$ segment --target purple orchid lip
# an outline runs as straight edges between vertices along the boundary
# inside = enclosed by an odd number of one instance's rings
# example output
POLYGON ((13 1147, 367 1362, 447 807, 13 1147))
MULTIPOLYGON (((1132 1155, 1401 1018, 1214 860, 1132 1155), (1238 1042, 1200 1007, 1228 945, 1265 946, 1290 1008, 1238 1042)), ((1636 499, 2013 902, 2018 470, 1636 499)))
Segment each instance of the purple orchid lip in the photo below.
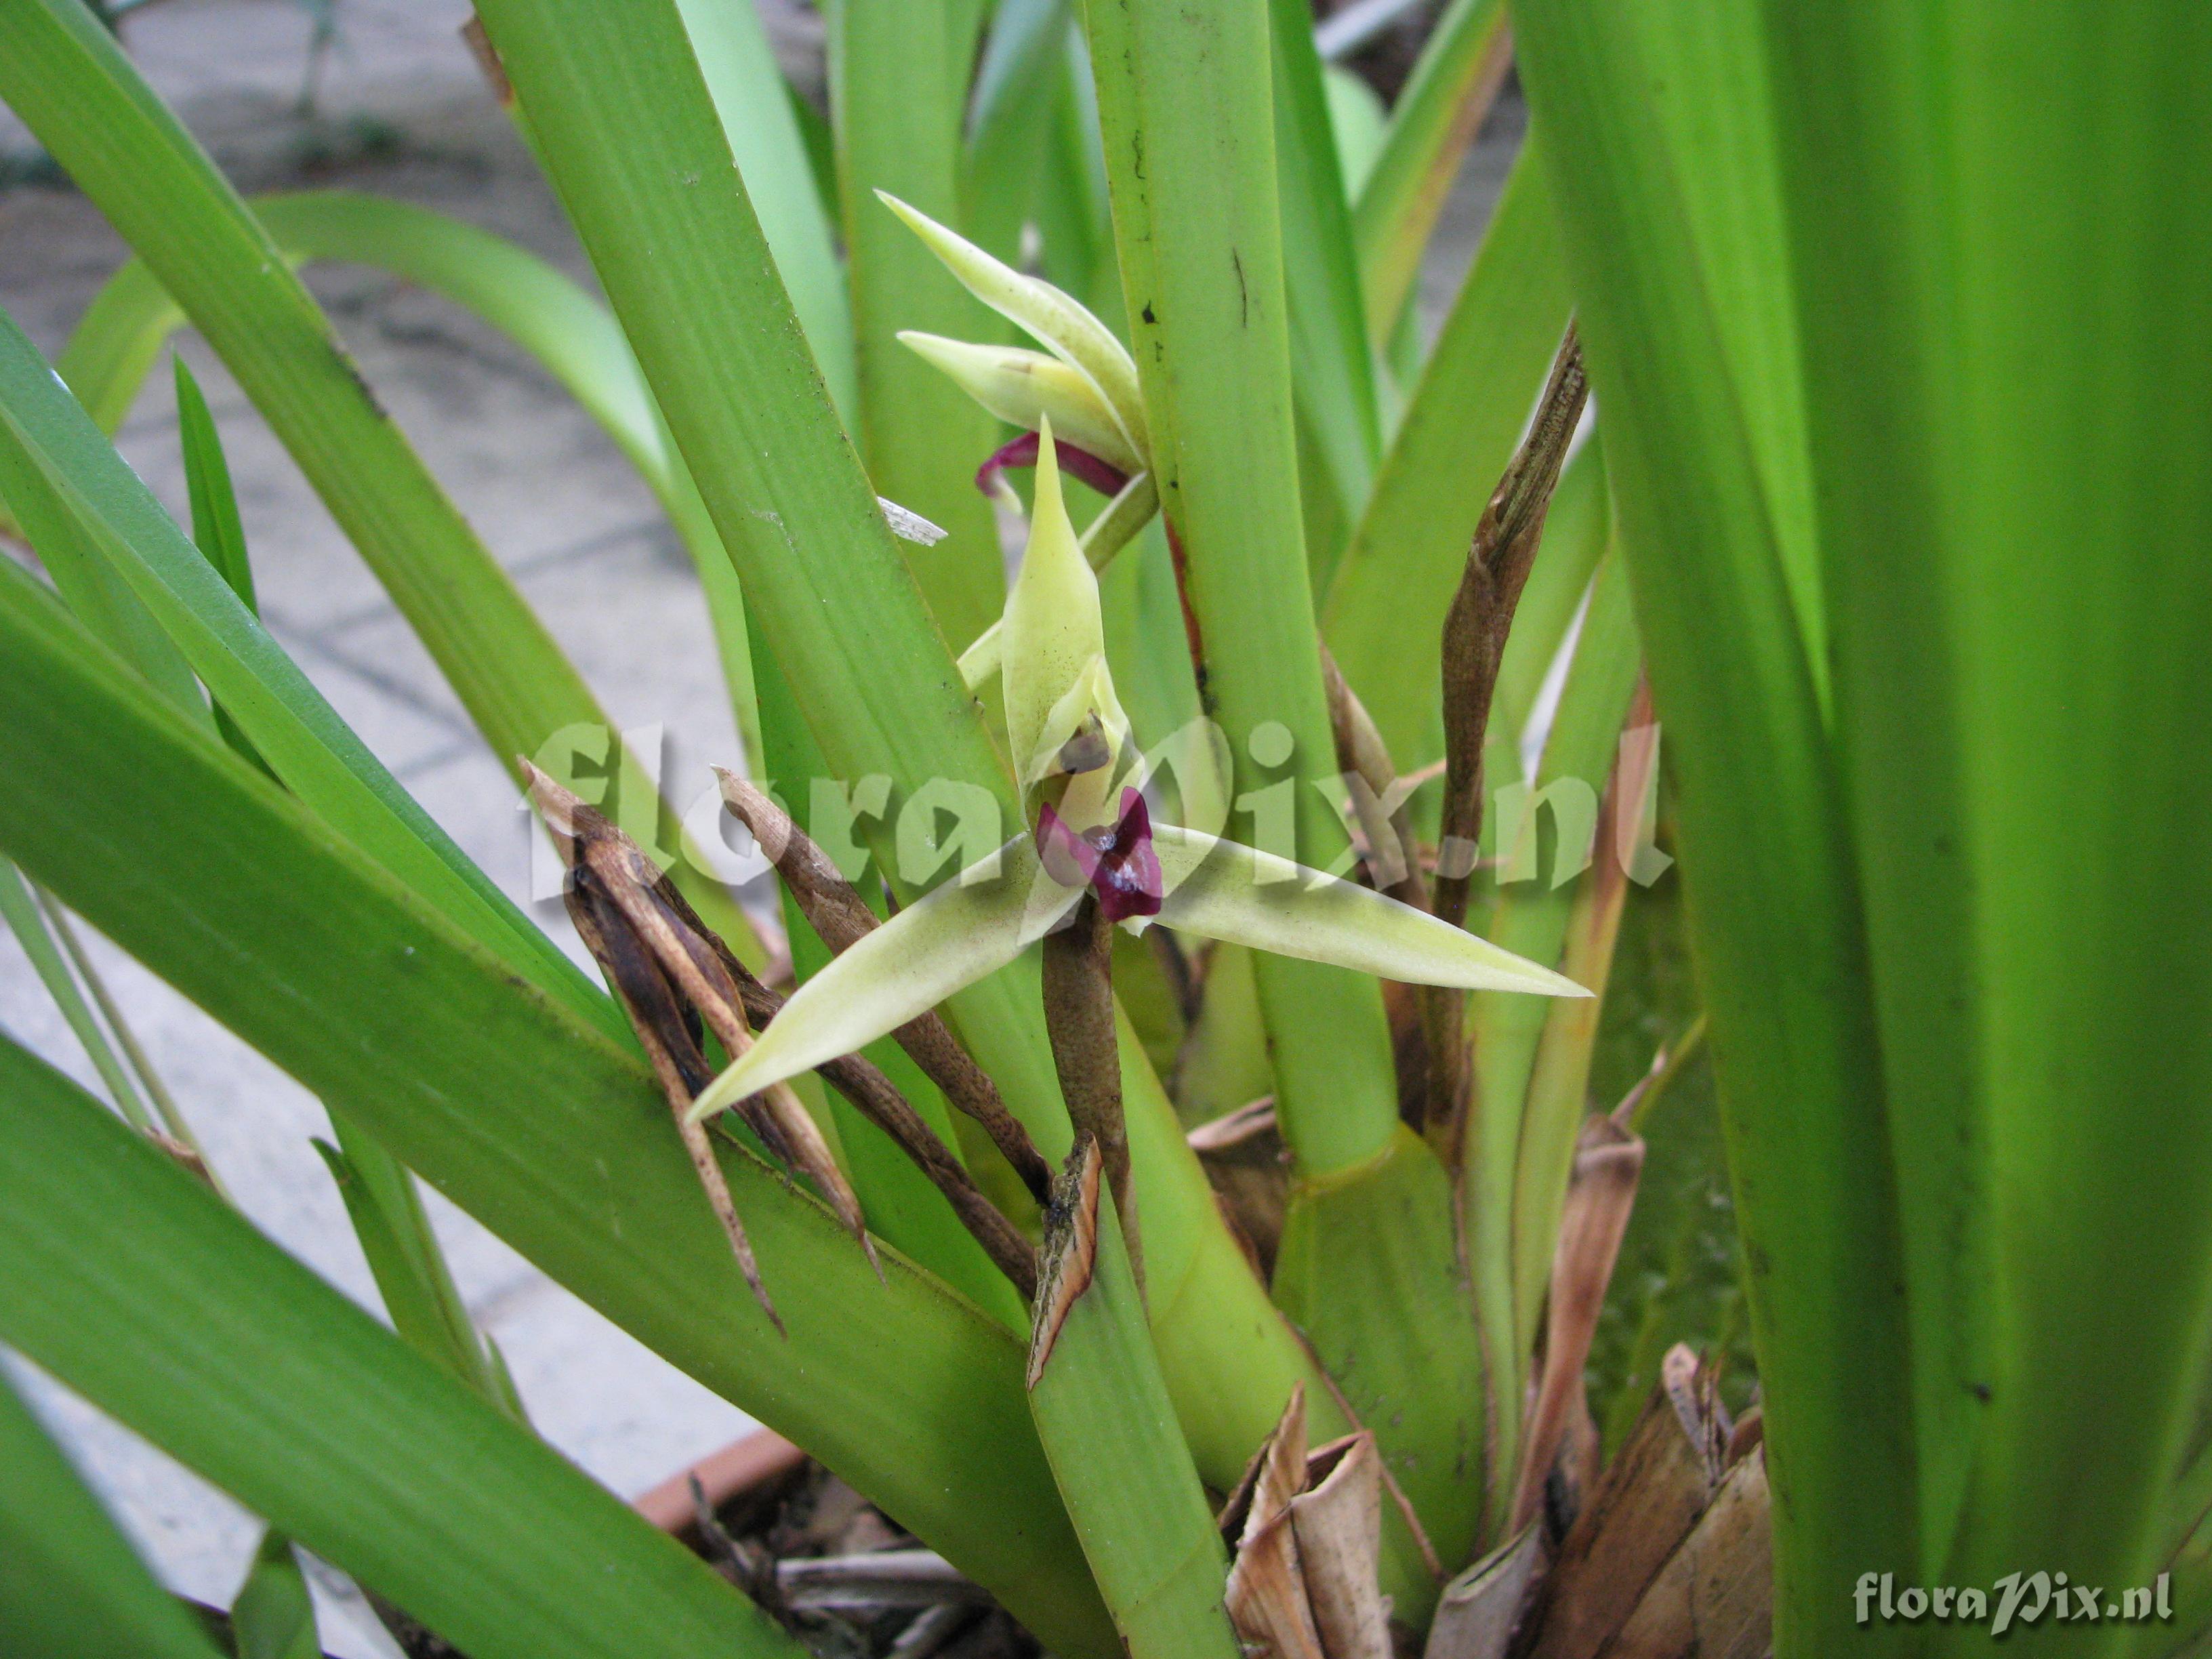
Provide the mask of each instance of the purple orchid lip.
POLYGON ((1048 803, 1042 811, 1037 837, 1041 854, 1048 872, 1067 886, 1087 885, 1097 894, 1101 911, 1110 923, 1160 913, 1164 900, 1164 878, 1154 845, 1146 803, 1138 789, 1124 787, 1118 822, 1078 835, 1048 803))
MULTIPOLYGON (((1128 475, 1098 457, 1057 437, 1054 441, 1055 457, 1061 470, 1110 498, 1128 483, 1128 475)), ((1035 467, 1041 450, 1039 434, 1032 431, 1013 439, 994 453, 976 472, 975 488, 988 495, 992 493, 997 477, 1009 469, 1035 467)))

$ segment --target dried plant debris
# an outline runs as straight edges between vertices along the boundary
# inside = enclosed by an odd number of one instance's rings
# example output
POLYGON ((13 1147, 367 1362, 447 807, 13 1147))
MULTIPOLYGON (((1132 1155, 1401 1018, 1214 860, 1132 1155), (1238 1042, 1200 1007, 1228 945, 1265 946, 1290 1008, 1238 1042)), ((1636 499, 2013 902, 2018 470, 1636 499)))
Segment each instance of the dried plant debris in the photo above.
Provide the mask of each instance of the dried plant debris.
POLYGON ((1533 1521, 1497 1549, 1475 1562, 1447 1585, 1434 1615, 1425 1650, 1425 1659, 1498 1659, 1508 1653, 1545 1565, 1544 1528, 1533 1521))
POLYGON ((1717 1398, 1714 1377, 1686 1346, 1677 1345, 1662 1362, 1661 1382, 1620 1451, 1607 1468, 1558 1550, 1529 1622, 1529 1638, 1516 1650, 1533 1659, 1595 1659, 1624 1625, 1704 1516, 1725 1474, 1724 1460, 1732 1427, 1717 1398))
POLYGON ((1771 1514, 1763 1446, 1756 1446, 1729 1470, 1710 1504, 1658 1574, 1616 1638, 1603 1650, 1607 1659, 1759 1659, 1771 1650, 1772 1624, 1771 1514))
POLYGON ((1319 650, 1337 763, 1351 794, 1352 814, 1372 885, 1403 902, 1426 909, 1430 897, 1422 871, 1419 844, 1410 819, 1411 789, 1401 783, 1382 735, 1323 642, 1319 650))
POLYGON ((1045 1244, 1033 1319, 1026 1385, 1033 1390, 1041 1380, 1069 1312, 1091 1283, 1097 1263, 1098 1212, 1103 1162, 1096 1143, 1087 1135, 1079 1135, 1054 1186, 1045 1212, 1045 1244))
MULTIPOLYGON (((573 872, 567 901, 580 933, 617 986, 677 1114, 689 1150, 754 1292, 775 1316, 703 1127, 690 1121, 688 1108, 713 1075, 700 1045, 708 1029, 732 1057, 745 1053, 756 1030, 771 1023, 786 1001, 744 968, 621 830, 534 769, 530 774, 532 793, 573 872)), ((963 1164, 878 1066, 856 1054, 826 1061, 821 1073, 865 1116, 884 1131, 934 1183, 973 1237, 1025 1298, 1035 1294, 1036 1249, 985 1196, 963 1164)), ((813 1121, 787 1084, 777 1084, 738 1103, 737 1109, 774 1154, 814 1182, 847 1225, 870 1249, 860 1204, 813 1121)), ((1016 1125, 1019 1147, 1036 1154, 1016 1125)))
MULTIPOLYGON (((752 1040, 739 990, 694 916, 670 903, 659 873, 629 839, 578 797, 525 760, 522 763, 532 798, 571 873, 565 897, 571 918, 622 1002, 667 1098, 698 1176, 754 1296, 781 1332, 782 1327, 707 1132, 686 1117, 691 1101, 714 1075, 703 1051, 703 1030, 711 1030, 729 1053, 741 1054, 752 1040)), ((755 1096, 740 1109, 765 1146, 789 1167, 811 1178, 845 1225, 870 1251, 859 1201, 806 1110, 786 1086, 755 1096)))
MULTIPOLYGON (((1464 924, 1484 815, 1483 755, 1497 680, 1511 623, 1540 541, 1545 517, 1589 392, 1577 333, 1571 321, 1532 423, 1479 521, 1443 631, 1442 683, 1446 767, 1433 914, 1456 927, 1464 924)), ((1423 998, 1429 1074, 1425 1110, 1431 1133, 1447 1147, 1455 1147, 1468 1110, 1468 1070, 1462 1027, 1464 993, 1437 988, 1423 998)))
POLYGON ((1555 1249, 1548 1304, 1544 1362, 1526 1440, 1511 1514, 1516 1528, 1534 1517, 1576 1412, 1588 1413, 1583 1372, 1632 1206, 1644 1158, 1644 1144, 1613 1115, 1600 1115, 1586 1123, 1577 1144, 1555 1249))
POLYGON ((1308 1451, 1303 1385, 1294 1388, 1285 1413, 1230 1498, 1220 1522, 1233 1553, 1224 1602, 1247 1650, 1291 1659, 1391 1659, 1389 1604, 1379 1588, 1381 1465, 1371 1435, 1363 1431, 1308 1451))
MULTIPOLYGON (((810 925, 834 953, 841 953, 881 924, 834 862, 765 792, 729 771, 717 769, 725 800, 775 867, 810 925)), ((1040 1205, 1049 1196, 1053 1171, 1024 1129, 1005 1105, 995 1085, 954 1038, 940 1016, 932 1011, 893 1031, 894 1039, 951 1103, 981 1126, 1040 1205)))
POLYGON ((738 1492, 697 1524, 703 1556, 819 1659, 1039 1659, 1039 1646, 983 1589, 892 1522, 848 1485, 810 1462, 794 1481, 738 1492))

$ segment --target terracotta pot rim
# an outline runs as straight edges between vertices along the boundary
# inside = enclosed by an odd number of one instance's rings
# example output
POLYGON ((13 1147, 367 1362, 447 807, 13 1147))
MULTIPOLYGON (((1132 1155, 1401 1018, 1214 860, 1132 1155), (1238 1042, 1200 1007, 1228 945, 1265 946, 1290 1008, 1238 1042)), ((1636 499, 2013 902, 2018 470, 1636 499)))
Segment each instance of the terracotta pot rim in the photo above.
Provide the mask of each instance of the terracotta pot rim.
POLYGON ((634 1499, 632 1508, 661 1530, 680 1536, 696 1534, 696 1510, 690 1483, 696 1478, 712 1507, 718 1508, 743 1493, 789 1477, 807 1462, 807 1454, 795 1444, 766 1427, 757 1427, 723 1448, 685 1467, 634 1499))

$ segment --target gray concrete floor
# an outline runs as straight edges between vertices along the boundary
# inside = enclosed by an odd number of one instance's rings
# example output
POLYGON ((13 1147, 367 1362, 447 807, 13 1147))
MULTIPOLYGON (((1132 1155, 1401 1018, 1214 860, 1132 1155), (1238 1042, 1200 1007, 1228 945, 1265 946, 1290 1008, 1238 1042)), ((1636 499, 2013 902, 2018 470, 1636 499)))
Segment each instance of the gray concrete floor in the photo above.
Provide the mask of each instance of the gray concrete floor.
MULTIPOLYGON (((694 578, 645 489, 593 425, 513 347, 436 300, 373 272, 325 270, 310 278, 380 395, 623 726, 664 726, 671 779, 688 779, 737 749, 694 578)), ((452 212, 517 240, 582 277, 586 267, 545 188, 482 86, 456 32, 468 11, 460 0, 341 0, 339 43, 325 66, 314 119, 296 112, 309 25, 290 0, 169 0, 132 20, 127 42, 149 76, 246 190, 326 185, 383 192, 452 212)), ((406 787, 508 891, 526 895, 532 833, 513 789, 422 651, 284 455, 210 355, 191 339, 181 346, 211 399, 235 474, 270 629, 406 787)), ((434 1194, 433 1212, 472 1311, 507 1353, 534 1420, 553 1443, 616 1492, 632 1494, 743 1431, 748 1419, 619 1333, 434 1194)), ((98 963, 246 1213, 271 1237, 346 1291, 374 1307, 369 1276, 309 1138, 326 1132, 320 1109, 307 1093, 112 948, 95 940, 98 963)), ((238 1506, 58 1386, 13 1360, 37 1402, 168 1583, 202 1599, 228 1602, 258 1529, 238 1506)), ((0 192, 0 302, 51 354, 123 254, 121 245, 87 204, 63 187, 31 184, 0 192)), ((1422 287, 1430 309, 1449 301, 1519 135, 1518 106, 1505 107, 1468 163, 1422 287)), ((91 1070, 10 936, 0 934, 0 1027, 89 1085, 91 1070)), ((185 510, 173 398, 158 373, 118 439, 124 454, 180 517, 185 510)), ((326 1646, 349 1659, 392 1651, 337 1574, 320 1574, 326 1646)), ((787 0, 764 0, 795 72, 819 76, 805 14, 787 0)), ((0 111, 0 158, 19 164, 32 151, 22 129, 0 111)), ((550 931, 566 935, 565 919, 540 905, 550 931)))

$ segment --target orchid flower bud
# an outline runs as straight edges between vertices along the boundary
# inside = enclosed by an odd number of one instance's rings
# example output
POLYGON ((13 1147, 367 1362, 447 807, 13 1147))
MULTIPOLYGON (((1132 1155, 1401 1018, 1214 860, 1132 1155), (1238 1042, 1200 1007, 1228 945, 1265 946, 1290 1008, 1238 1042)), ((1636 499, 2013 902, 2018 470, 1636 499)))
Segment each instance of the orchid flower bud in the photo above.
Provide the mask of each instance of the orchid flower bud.
POLYGON ((915 331, 904 331, 898 340, 939 368, 992 415, 1026 431, 1036 431, 1048 419, 1062 439, 1101 459, 1121 472, 1133 475, 1146 470, 1146 463, 1132 447, 1121 425, 1089 378, 1054 356, 1023 348, 975 344, 915 331))
POLYGON ((1132 453, 1143 455, 1150 449, 1135 365, 1125 346, 1082 304, 1050 284, 1020 273, 887 192, 878 191, 880 199, 916 232, 945 266, 975 296, 1023 328, 1064 362, 1087 377, 1112 412, 1132 453))
POLYGON ((1080 830, 1094 827, 1109 812, 1128 742, 1128 726, 1114 689, 1104 654, 1104 634, 1097 584, 1066 512, 1048 417, 1042 427, 1029 543, 1006 608, 1002 636, 1002 676, 1008 732, 1018 780, 1026 795, 1060 778, 1068 781, 1058 801, 1059 814, 1080 830))

